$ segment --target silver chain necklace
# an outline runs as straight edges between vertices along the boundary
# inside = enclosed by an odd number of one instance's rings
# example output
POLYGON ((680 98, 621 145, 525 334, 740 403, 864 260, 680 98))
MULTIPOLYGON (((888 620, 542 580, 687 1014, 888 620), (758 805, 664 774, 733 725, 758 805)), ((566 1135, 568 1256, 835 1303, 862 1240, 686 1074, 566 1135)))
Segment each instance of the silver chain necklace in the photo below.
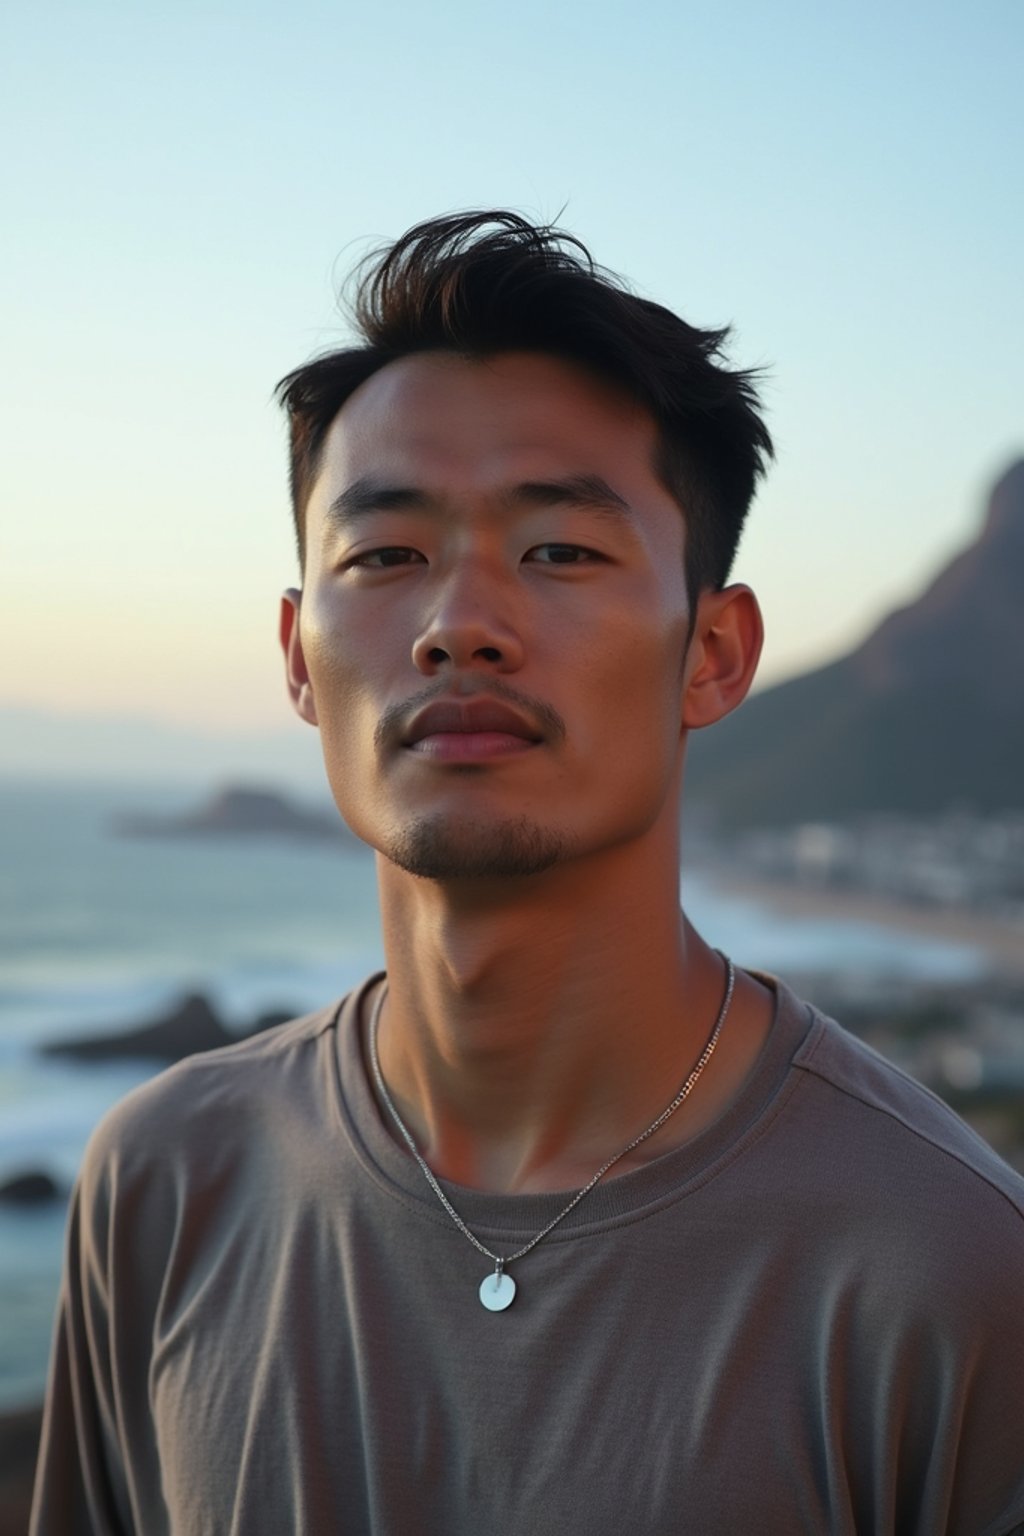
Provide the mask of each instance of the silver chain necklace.
POLYGON ((694 1067, 673 1100, 643 1132, 601 1166, 588 1183, 577 1192, 563 1210, 526 1244, 514 1253, 503 1256, 494 1253, 478 1240, 449 1201, 435 1176, 416 1146, 393 1101, 383 1078, 378 1055, 378 1033, 381 1014, 387 991, 386 982, 374 1008, 369 1033, 371 1064, 377 1088, 398 1129, 429 1184, 456 1226, 478 1251, 495 1264, 494 1272, 485 1277, 479 1288, 480 1302, 490 1311, 504 1311, 516 1296, 516 1283, 507 1272, 507 1267, 522 1258, 542 1241, 596 1185, 612 1166, 652 1135, 670 1118, 692 1091, 715 1051, 733 996, 736 972, 730 958, 721 955, 726 967, 726 986, 723 1000, 710 1035, 694 1067))

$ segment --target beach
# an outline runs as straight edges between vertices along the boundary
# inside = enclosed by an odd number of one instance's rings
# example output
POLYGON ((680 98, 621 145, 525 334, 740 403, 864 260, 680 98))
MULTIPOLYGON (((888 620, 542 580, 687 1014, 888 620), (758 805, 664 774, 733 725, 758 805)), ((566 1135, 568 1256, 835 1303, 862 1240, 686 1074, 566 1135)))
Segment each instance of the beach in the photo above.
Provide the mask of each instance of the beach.
POLYGON ((752 903, 779 918, 788 918, 796 922, 834 922, 864 924, 922 939, 976 949, 993 975, 1014 980, 1024 979, 1024 920, 1017 923, 994 914, 904 902, 872 892, 786 883, 717 868, 700 871, 710 888, 722 899, 752 903))

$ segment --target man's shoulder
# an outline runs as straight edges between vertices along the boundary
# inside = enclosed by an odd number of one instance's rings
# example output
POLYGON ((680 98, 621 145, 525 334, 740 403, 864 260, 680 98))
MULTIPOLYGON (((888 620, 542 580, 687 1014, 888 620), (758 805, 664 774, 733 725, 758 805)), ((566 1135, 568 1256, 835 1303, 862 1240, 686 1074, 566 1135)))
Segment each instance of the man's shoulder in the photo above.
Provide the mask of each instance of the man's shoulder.
POLYGON ((827 1016, 811 1008, 812 1024, 793 1058, 793 1067, 816 1085, 825 1112, 834 1127, 845 1129, 856 1125, 872 1148, 893 1159, 893 1183, 900 1184, 901 1169, 918 1177, 930 1173, 952 1203, 961 1195, 996 1209, 1000 1204, 1024 1222, 1024 1180, 940 1097, 827 1016))
POLYGON ((936 1095, 816 1009, 798 1003, 802 1026, 782 1089, 761 1126, 747 1180, 768 1221, 768 1240, 781 1243, 797 1289, 831 1307, 838 1296, 873 1338, 886 1338, 894 1328, 908 1343, 941 1339, 957 1342, 958 1358, 990 1348, 990 1330, 1003 1330, 1020 1357, 1020 1296, 1024 1275, 1024 1180, 936 1095))
POLYGON ((356 994, 351 993, 335 1003, 220 1048, 186 1057, 134 1089, 108 1111, 91 1135, 83 1161, 81 1179, 85 1185, 114 1176, 122 1188, 160 1163, 170 1176, 179 1162, 198 1162, 206 1156, 222 1157, 227 1149, 247 1138, 253 1129, 289 1118, 308 1124, 324 1077, 324 1047, 330 1048, 337 1026, 356 994))

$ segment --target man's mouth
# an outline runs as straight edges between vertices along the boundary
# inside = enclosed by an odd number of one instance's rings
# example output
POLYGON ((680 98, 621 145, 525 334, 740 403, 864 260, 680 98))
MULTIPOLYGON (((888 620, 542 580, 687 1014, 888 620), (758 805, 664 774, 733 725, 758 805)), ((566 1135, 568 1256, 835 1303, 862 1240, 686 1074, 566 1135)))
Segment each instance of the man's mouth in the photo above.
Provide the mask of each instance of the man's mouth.
POLYGON ((497 700, 485 698, 458 700, 440 700, 428 705, 414 716, 403 736, 403 744, 408 750, 443 761, 478 761, 525 753, 544 739, 536 726, 517 711, 497 700))

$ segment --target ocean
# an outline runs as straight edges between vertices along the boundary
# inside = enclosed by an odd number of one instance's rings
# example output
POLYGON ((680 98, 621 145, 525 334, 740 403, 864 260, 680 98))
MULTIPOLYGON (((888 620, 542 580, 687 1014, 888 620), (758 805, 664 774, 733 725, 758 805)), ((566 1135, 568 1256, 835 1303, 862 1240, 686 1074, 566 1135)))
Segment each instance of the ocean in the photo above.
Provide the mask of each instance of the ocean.
MULTIPOLYGON (((170 814, 195 807, 195 790, 12 781, 0 781, 0 1182, 27 1169, 47 1170, 63 1183, 73 1179, 88 1135, 107 1108, 154 1070, 144 1062, 89 1063, 42 1057, 38 1047, 50 1040, 128 1029, 157 1016, 187 992, 205 992, 231 1026, 243 1031, 258 1014, 282 1008, 298 1015, 335 998, 382 964, 372 857, 354 845, 256 839, 135 839, 114 834, 114 818, 131 813, 170 814)), ((859 922, 782 918, 757 904, 725 898, 698 876, 684 880, 687 910, 703 933, 743 965, 785 974, 856 971, 860 975, 961 978, 983 969, 983 959, 972 950, 859 922)), ((35 1208, 0 1207, 0 1409, 33 1402, 42 1392, 59 1277, 65 1206, 57 1203, 35 1208)))

